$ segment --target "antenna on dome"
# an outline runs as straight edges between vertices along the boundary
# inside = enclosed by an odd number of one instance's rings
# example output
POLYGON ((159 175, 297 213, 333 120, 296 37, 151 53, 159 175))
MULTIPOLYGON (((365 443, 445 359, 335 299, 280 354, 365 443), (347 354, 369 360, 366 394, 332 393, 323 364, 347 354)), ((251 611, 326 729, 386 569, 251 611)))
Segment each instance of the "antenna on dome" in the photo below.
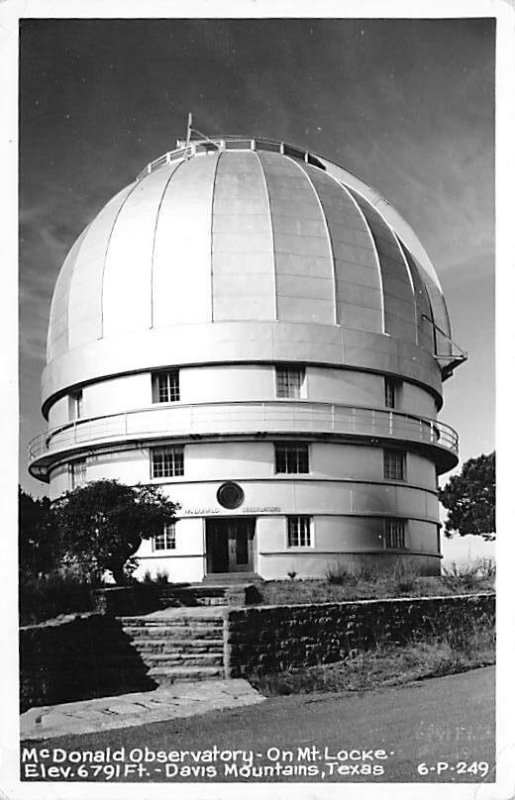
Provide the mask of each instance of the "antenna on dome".
POLYGON ((193 117, 191 111, 190 113, 189 111, 187 120, 186 139, 186 147, 188 147, 190 143, 191 134, 193 117))
POLYGON ((186 149, 191 144, 192 134, 197 134, 198 137, 200 137, 200 141, 208 142, 218 149, 222 149, 220 144, 198 130, 192 127, 193 119, 192 113, 189 111, 187 121, 186 138, 185 143, 186 149))

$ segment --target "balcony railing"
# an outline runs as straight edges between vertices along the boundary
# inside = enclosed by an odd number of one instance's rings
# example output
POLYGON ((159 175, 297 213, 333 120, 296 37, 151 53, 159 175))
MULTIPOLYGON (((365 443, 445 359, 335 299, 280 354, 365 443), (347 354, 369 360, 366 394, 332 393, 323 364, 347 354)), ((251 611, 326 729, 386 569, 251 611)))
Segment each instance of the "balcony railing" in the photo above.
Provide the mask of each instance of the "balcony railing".
POLYGON ((185 404, 157 404, 147 408, 99 417, 79 419, 56 428, 33 439, 29 445, 29 459, 31 464, 41 459, 46 461, 61 452, 108 442, 143 440, 177 437, 248 434, 307 435, 327 434, 357 437, 388 439, 432 445, 455 456, 458 451, 458 436, 452 428, 440 422, 400 411, 345 405, 286 400, 286 401, 185 404))
POLYGON ((189 158, 199 153, 220 150, 261 150, 280 153, 319 167, 325 169, 323 163, 314 155, 301 147, 261 137, 255 138, 240 136, 228 136, 200 139, 191 139, 189 144, 183 143, 175 149, 164 154, 147 165, 137 176, 138 181, 158 168, 166 164, 182 158, 189 158))

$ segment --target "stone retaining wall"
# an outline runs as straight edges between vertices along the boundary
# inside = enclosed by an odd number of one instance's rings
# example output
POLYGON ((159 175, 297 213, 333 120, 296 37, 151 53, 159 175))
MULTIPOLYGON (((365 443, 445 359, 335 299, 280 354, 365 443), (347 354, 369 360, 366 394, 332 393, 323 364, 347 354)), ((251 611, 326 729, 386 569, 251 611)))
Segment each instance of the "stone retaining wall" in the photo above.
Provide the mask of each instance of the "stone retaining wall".
POLYGON ((403 643, 417 634, 442 633, 451 626, 459 629, 465 635, 478 624, 495 624, 495 593, 474 595, 360 601, 337 603, 242 608, 226 610, 225 657, 226 675, 232 677, 279 671, 292 667, 300 667, 341 660, 354 651, 368 649, 380 642, 403 643))
POLYGON ((20 703, 22 712, 32 706, 38 706, 121 693, 123 690, 152 688, 155 684, 146 677, 147 669, 141 660, 137 662, 137 657, 118 621, 112 617, 91 613, 60 617, 40 624, 20 628, 20 703))

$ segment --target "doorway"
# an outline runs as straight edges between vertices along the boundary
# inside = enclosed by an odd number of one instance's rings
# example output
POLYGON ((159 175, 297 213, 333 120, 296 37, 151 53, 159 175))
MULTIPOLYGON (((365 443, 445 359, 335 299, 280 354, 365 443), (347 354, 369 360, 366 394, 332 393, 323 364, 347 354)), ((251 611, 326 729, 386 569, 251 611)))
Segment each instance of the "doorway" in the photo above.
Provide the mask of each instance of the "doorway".
POLYGON ((249 572, 253 571, 253 545, 255 525, 255 518, 238 517, 240 518, 207 518, 206 523, 207 567, 207 573, 249 572))

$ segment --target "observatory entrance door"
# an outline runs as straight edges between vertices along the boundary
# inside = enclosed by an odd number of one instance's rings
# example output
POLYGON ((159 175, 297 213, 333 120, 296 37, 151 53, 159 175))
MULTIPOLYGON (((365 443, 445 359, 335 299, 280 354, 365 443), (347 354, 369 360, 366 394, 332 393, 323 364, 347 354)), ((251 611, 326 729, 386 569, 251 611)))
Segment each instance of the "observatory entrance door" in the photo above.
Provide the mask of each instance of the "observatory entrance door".
POLYGON ((206 520, 207 568, 208 573, 249 572, 253 570, 253 543, 255 524, 255 518, 238 517, 240 518, 210 518, 206 520))

